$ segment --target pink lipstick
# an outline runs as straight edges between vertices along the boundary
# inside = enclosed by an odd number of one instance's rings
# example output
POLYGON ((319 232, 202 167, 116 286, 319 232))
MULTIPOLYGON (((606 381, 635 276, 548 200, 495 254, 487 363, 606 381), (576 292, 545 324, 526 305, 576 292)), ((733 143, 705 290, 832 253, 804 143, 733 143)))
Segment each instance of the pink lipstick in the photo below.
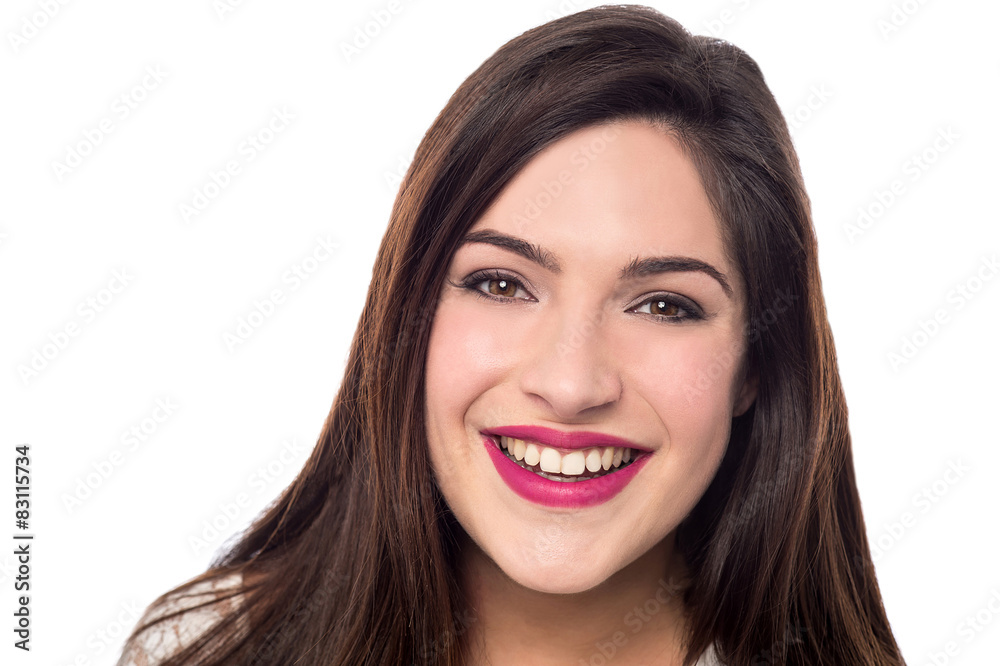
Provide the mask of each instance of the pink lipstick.
POLYGON ((622 491, 648 461, 652 451, 648 448, 614 436, 590 432, 563 432, 539 426, 507 426, 482 430, 483 443, 501 478, 518 495, 530 501, 547 506, 563 508, 582 508, 596 505, 606 502, 622 491), (618 468, 614 468, 599 476, 573 481, 552 480, 526 468, 506 454, 499 445, 500 436, 515 438, 568 452, 584 448, 617 447, 633 449, 633 460, 618 468))
POLYGON ((553 448, 574 449, 603 446, 610 446, 628 448, 644 451, 651 451, 648 448, 624 439, 610 435, 584 431, 564 432, 541 426, 502 426, 481 431, 487 435, 505 436, 539 443, 553 448))

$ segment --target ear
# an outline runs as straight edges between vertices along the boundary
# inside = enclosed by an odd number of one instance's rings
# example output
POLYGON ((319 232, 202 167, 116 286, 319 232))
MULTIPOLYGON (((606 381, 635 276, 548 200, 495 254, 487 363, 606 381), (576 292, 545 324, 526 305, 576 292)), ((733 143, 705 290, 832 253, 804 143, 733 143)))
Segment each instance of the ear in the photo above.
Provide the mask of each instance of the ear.
POLYGON ((753 403, 756 397, 758 386, 758 374, 755 372, 746 374, 742 385, 734 402, 733 417, 738 417, 745 413, 753 403))

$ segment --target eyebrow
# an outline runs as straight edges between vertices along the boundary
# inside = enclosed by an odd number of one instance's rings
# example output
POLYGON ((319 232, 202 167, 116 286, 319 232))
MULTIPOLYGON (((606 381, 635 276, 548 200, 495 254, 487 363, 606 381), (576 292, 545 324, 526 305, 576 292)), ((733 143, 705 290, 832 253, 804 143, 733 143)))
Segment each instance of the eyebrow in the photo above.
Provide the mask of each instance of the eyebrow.
MULTIPOLYGON (((680 256, 663 256, 665 257, 634 258, 620 271, 619 280, 629 280, 663 273, 678 272, 701 272, 716 280, 729 298, 733 298, 733 290, 725 275, 710 264, 698 259, 680 256)), ((468 233, 461 241, 459 247, 469 243, 484 243, 505 249, 517 254, 551 272, 558 274, 563 270, 551 253, 536 245, 519 238, 490 229, 484 229, 468 233)))

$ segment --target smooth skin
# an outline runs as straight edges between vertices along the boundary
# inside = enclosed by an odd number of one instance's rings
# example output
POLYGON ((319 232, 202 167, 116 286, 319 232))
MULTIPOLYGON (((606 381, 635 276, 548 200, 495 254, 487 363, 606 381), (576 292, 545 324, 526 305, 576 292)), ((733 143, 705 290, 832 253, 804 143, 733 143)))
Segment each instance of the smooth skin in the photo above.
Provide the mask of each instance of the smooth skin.
POLYGON ((706 491, 726 451, 732 417, 746 412, 756 396, 756 379, 745 374, 745 297, 742 281, 726 255, 720 226, 694 165, 670 132, 631 121, 583 128, 548 146, 526 165, 469 231, 479 239, 461 244, 450 263, 433 322, 426 366, 426 419, 429 450, 439 488, 466 533, 461 575, 473 607, 468 629, 478 664, 567 664, 614 663, 680 663, 683 614, 680 592, 687 573, 674 547, 675 529, 706 491), (649 462, 623 491, 603 504, 580 509, 545 507, 519 497, 502 481, 483 446, 480 430, 503 425, 541 425, 564 431, 583 430, 617 435, 654 450, 649 462), (625 276, 622 270, 650 257, 674 259, 625 276), (697 261, 711 268, 694 270, 697 261))

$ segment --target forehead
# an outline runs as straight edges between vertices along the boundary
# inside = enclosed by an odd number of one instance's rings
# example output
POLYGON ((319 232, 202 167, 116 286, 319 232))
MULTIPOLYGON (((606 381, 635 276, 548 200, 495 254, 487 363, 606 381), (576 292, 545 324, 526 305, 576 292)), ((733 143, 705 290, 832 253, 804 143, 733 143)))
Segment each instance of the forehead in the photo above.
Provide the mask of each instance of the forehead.
POLYGON ((472 230, 487 228, 518 236, 537 244, 594 258, 605 255, 649 256, 666 254, 694 256, 717 265, 726 264, 721 229, 695 166, 673 134, 643 124, 628 122, 593 126, 577 130, 542 150, 507 184, 483 216, 473 225, 472 230))

